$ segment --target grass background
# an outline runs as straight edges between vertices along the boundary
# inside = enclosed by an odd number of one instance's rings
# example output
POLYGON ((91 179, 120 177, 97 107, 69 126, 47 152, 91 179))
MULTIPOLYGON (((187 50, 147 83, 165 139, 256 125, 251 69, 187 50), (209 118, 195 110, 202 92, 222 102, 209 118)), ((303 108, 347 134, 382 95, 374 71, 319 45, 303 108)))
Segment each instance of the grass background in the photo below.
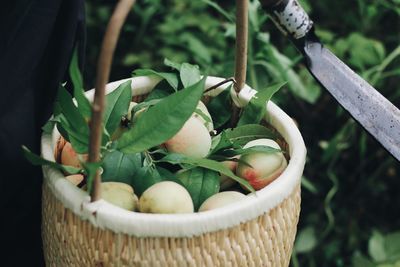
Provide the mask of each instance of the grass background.
MULTIPOLYGON (((247 83, 261 91, 273 82, 288 81, 288 85, 274 96, 274 100, 292 117, 296 120, 303 135, 308 151, 306 167, 304 171, 301 214, 291 266, 354 266, 358 267, 381 266, 400 266, 400 164, 394 159, 348 115, 326 91, 316 84, 305 68, 301 56, 284 36, 279 32, 265 13, 260 10, 258 1, 251 0, 249 15, 250 20, 248 74, 247 83)), ((234 1, 143 0, 136 3, 125 25, 117 47, 111 75, 111 81, 128 77, 135 68, 165 69, 163 63, 164 57, 179 62, 197 63, 206 74, 227 77, 233 76, 235 33, 234 1)), ((317 1, 303 0, 300 1, 315 23, 317 33, 326 46, 396 105, 400 107, 400 0, 375 0, 317 1)), ((86 4, 87 24, 87 43, 85 68, 84 73, 86 88, 93 88, 96 62, 105 26, 116 1, 87 0, 86 4)))

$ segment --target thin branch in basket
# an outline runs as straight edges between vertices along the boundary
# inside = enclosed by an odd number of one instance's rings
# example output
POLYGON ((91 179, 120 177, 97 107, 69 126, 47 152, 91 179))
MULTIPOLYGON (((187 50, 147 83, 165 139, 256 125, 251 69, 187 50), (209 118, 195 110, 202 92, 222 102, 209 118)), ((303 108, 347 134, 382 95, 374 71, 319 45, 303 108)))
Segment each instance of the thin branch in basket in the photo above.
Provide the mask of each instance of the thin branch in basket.
POLYGON ((236 84, 236 82, 234 78, 235 77, 231 77, 229 78, 224 80, 208 88, 203 92, 206 93, 219 87, 226 83, 230 82, 234 82, 232 83, 236 84))
MULTIPOLYGON (((236 82, 234 85, 235 92, 238 94, 245 84, 246 79, 247 57, 247 50, 248 28, 248 0, 237 0, 236 3, 237 8, 236 13, 236 37, 235 70, 235 78, 236 82)), ((232 109, 232 115, 230 125, 233 129, 236 126, 239 119, 240 109, 233 102, 232 109)))
MULTIPOLYGON (((133 5, 136 0, 120 0, 117 5, 107 26, 101 49, 97 67, 97 74, 94 101, 92 107, 92 115, 90 123, 89 157, 89 162, 100 162, 100 150, 102 131, 102 121, 105 103, 105 86, 109 79, 110 70, 114 52, 119 36, 121 28, 124 23, 127 16, 133 5)), ((93 189, 91 193, 91 200, 92 202, 100 199, 101 185, 101 181, 99 171, 97 171, 93 183, 93 189)))

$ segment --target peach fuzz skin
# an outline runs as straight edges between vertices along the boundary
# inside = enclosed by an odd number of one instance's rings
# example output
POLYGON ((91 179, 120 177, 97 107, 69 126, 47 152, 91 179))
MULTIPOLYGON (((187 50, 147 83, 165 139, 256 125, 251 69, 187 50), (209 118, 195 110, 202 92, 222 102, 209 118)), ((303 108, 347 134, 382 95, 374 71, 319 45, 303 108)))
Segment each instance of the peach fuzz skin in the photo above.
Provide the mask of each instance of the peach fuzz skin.
MULTIPOLYGON (((236 174, 241 177, 247 180, 250 184, 255 190, 259 190, 263 188, 279 177, 286 167, 287 166, 287 162, 281 151, 269 154, 259 153, 254 153, 241 156, 241 160, 247 162, 250 166, 243 164, 239 163, 236 170, 236 174)), ((261 145, 268 146, 273 148, 280 149, 279 145, 275 141, 268 139, 258 139, 250 142, 245 145, 244 148, 247 148, 261 145)))
POLYGON ((165 148, 170 152, 180 153, 191 157, 200 158, 204 158, 208 153, 211 147, 211 137, 206 127, 197 118, 191 117, 186 122, 176 135, 164 143, 165 148))
MULTIPOLYGON (((78 168, 82 168, 78 155, 72 147, 71 143, 67 142, 63 148, 62 150, 61 157, 61 164, 78 168)), ((86 161, 88 157, 87 153, 82 155, 80 155, 82 161, 86 161)))
POLYGON ((286 165, 282 167, 284 168, 280 168, 275 172, 267 177, 262 177, 262 174, 259 174, 256 170, 252 169, 247 170, 242 174, 242 178, 246 179, 255 190, 259 190, 265 187, 281 175, 286 166, 286 165))

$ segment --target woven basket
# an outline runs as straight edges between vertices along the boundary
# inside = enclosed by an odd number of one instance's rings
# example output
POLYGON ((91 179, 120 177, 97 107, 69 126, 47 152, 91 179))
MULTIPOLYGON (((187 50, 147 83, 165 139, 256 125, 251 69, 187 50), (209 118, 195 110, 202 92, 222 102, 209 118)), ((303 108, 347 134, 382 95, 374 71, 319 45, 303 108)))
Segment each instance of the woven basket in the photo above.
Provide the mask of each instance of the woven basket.
MULTIPOLYGON (((287 144, 290 158, 287 168, 276 180, 262 190, 248 196, 245 200, 222 209, 190 214, 169 215, 136 213, 121 209, 102 200, 91 203, 89 195, 66 180, 60 171, 47 167, 43 167, 44 174, 42 215, 43 219, 42 232, 46 262, 48 266, 222 266, 288 266, 295 237, 300 209, 300 182, 305 162, 306 150, 301 135, 292 119, 271 101, 267 105, 268 115, 265 119, 281 134, 287 144)), ((132 92, 136 99, 141 95, 148 94, 158 81, 147 77, 132 78, 132 92)), ((44 158, 54 161, 54 150, 60 134, 55 129, 53 135, 42 135, 42 154, 44 158)), ((210 76, 206 82, 206 88, 224 79, 210 76)), ((126 79, 108 84, 106 91, 110 92, 126 79)), ((227 84, 209 93, 214 95, 227 88, 227 84)), ((88 91, 88 97, 93 99, 93 91, 88 91)))
MULTIPOLYGON (((288 266, 296 233, 300 210, 300 182, 305 162, 306 151, 303 139, 293 120, 271 101, 267 105, 267 116, 264 120, 280 134, 288 154, 289 164, 279 177, 265 188, 247 196, 244 200, 220 209, 188 214, 150 214, 127 211, 100 199, 92 203, 89 194, 67 181, 59 170, 43 166, 42 233, 46 265, 59 267, 68 266, 193 266, 288 266)), ((133 100, 138 102, 154 88, 160 80, 152 76, 131 78, 133 100)), ((54 152, 61 134, 55 128, 52 135, 43 134, 41 145, 42 157, 55 162, 54 152)), ((103 74, 98 81, 97 88, 104 88, 112 61, 105 51, 113 51, 113 46, 108 47, 103 44, 102 54, 100 58, 98 71, 103 74)), ((205 89, 218 84, 224 84, 204 94, 206 99, 212 97, 231 87, 229 83, 220 83, 225 79, 216 77, 207 77, 205 89)), ((241 87, 245 79, 245 46, 238 45, 237 50, 237 66, 239 81, 235 85, 241 87)), ((107 84, 106 93, 114 90, 126 79, 107 84)), ((120 10, 127 12, 134 0, 121 1, 120 10)), ((106 34, 105 40, 114 46, 117 40, 106 34)), ((241 22, 246 21, 246 7, 241 12, 241 22)), ((94 90, 90 90, 86 93, 90 100, 94 100, 94 90)), ((241 45, 246 35, 246 25, 240 33, 242 38, 241 45)), ((241 93, 235 102, 242 103, 241 93)), ((246 1, 238 1, 244 5, 246 1)))

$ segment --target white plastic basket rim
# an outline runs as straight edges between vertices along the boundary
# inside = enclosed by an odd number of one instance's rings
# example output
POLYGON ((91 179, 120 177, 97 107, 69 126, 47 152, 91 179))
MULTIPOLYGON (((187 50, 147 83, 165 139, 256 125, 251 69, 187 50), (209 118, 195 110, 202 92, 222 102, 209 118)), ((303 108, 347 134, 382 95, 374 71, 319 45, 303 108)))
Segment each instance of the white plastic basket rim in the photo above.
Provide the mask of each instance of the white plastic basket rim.
MULTIPOLYGON (((276 180, 266 187, 249 196, 244 200, 219 209, 203 212, 187 214, 150 214, 127 211, 102 200, 92 203, 88 194, 65 179, 63 174, 58 170, 45 166, 43 167, 44 181, 50 188, 55 197, 61 201, 65 207, 71 210, 82 219, 91 221, 95 226, 111 230, 118 233, 123 233, 139 237, 188 237, 195 236, 232 227, 244 222, 254 219, 274 208, 290 195, 299 183, 304 169, 306 154, 306 149, 301 135, 293 120, 270 100, 267 106, 267 120, 282 136, 289 145, 290 160, 286 169, 276 180)), ((160 80, 156 76, 130 78, 133 96, 145 94, 151 91, 160 80)), ((53 135, 43 134, 41 146, 43 158, 54 161, 54 148, 60 135, 55 128, 53 135)), ((216 77, 208 77, 206 81, 206 88, 218 83, 225 79, 216 77)), ((130 79, 125 79, 110 83, 106 87, 107 93, 117 88, 119 84, 130 79)), ((208 93, 213 96, 228 88, 229 84, 224 85, 208 93)), ((93 99, 94 91, 90 89, 87 93, 88 99, 93 99)))

